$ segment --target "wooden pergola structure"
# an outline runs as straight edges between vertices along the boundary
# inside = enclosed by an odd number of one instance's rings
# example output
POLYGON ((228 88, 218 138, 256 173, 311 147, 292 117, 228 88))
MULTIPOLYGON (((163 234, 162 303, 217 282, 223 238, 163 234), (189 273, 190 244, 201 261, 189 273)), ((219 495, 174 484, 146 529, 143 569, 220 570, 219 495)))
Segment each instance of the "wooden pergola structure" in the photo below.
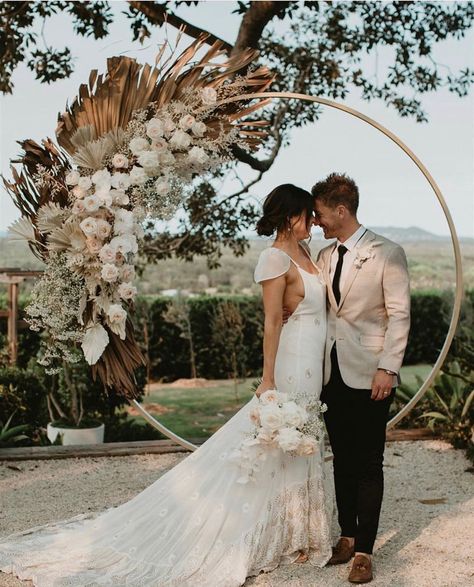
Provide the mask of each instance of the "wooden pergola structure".
POLYGON ((7 318, 8 324, 7 336, 10 364, 15 365, 17 360, 18 352, 18 329, 28 327, 27 322, 18 319, 18 304, 19 284, 26 279, 42 275, 43 271, 33 270, 24 270, 17 268, 0 268, 0 284, 5 284, 8 289, 8 306, 7 310, 0 310, 0 318, 7 318))

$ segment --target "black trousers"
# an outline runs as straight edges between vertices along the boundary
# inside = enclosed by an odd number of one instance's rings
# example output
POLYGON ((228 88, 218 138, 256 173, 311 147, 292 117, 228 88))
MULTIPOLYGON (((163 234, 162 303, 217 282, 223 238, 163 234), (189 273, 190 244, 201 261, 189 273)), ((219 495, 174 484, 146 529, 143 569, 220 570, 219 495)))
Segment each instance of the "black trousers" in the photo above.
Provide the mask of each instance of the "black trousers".
POLYGON ((334 459, 334 479, 339 522, 342 536, 355 537, 355 552, 372 553, 378 527, 384 487, 383 470, 383 460, 386 432, 389 409, 395 393, 395 387, 387 398, 377 401, 371 399, 371 390, 349 388, 342 379, 337 359, 336 344, 331 351, 331 376, 327 385, 322 388, 321 400, 329 406, 324 416, 334 459))

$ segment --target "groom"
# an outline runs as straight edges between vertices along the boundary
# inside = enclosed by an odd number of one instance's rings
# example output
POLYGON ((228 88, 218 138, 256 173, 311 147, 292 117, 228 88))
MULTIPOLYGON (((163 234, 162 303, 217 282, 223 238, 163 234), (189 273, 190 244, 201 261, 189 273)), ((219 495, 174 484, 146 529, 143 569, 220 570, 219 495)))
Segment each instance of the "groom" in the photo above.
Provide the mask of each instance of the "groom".
POLYGON ((349 576, 351 583, 364 583, 372 580, 372 553, 378 527, 383 494, 383 461, 386 425, 390 406, 393 399, 407 342, 410 322, 410 295, 406 256, 401 246, 363 227, 357 219, 359 196, 355 182, 345 175, 333 173, 311 189, 315 200, 316 224, 320 224, 326 239, 337 239, 318 254, 318 265, 322 268, 327 284, 328 321, 324 373, 324 383, 321 399, 328 406, 325 421, 334 457, 334 479, 341 535, 328 564, 347 563, 355 556, 349 576))

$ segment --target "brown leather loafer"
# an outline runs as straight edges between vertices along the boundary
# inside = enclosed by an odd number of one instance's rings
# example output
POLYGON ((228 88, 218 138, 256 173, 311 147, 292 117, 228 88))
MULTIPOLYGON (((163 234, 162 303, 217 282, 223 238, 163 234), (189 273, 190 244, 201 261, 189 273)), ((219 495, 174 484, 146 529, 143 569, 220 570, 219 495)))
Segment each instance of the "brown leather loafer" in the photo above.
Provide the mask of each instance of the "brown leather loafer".
POLYGON ((352 583, 366 583, 372 581, 373 577, 372 567, 372 563, 370 559, 362 555, 356 555, 354 559, 350 573, 348 579, 352 583))
POLYGON ((330 559, 327 564, 332 565, 347 563, 354 555, 354 547, 348 539, 344 537, 339 539, 337 545, 333 549, 333 553, 330 559))

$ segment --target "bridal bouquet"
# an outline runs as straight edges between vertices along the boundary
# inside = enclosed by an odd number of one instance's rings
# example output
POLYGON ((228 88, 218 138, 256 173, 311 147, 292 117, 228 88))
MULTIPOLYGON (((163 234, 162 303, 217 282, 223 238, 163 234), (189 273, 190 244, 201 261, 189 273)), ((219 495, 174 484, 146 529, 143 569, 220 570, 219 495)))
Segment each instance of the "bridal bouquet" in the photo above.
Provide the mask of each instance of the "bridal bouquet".
POLYGON ((289 399, 287 394, 273 389, 265 391, 258 399, 258 405, 250 411, 250 419, 254 426, 252 434, 243 440, 239 448, 231 454, 230 459, 238 464, 242 473, 236 482, 244 484, 251 480, 255 480, 255 474, 259 469, 259 462, 265 460, 269 450, 279 450, 295 456, 308 456, 315 453, 319 448, 319 443, 323 430, 321 415, 327 410, 327 406, 318 400, 308 403, 305 408, 299 405, 294 401, 289 399))

